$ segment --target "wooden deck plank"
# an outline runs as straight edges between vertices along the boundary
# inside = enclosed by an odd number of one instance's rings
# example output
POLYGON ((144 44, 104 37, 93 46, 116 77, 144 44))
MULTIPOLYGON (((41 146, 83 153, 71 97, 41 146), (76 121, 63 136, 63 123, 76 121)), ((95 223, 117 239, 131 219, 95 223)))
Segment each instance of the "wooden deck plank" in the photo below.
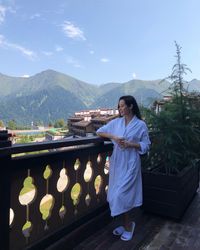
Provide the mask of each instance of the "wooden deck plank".
POLYGON ((186 212, 181 221, 176 221, 161 217, 150 214, 144 213, 141 209, 137 209, 133 212, 132 216, 136 222, 136 226, 133 239, 127 242, 122 241, 119 237, 112 235, 112 231, 116 226, 120 225, 121 219, 117 218, 113 219, 105 228, 101 229, 73 249, 76 250, 143 250, 177 250, 181 249, 188 250, 194 249, 195 250, 200 249, 200 191, 199 189, 191 204, 188 208, 186 212))

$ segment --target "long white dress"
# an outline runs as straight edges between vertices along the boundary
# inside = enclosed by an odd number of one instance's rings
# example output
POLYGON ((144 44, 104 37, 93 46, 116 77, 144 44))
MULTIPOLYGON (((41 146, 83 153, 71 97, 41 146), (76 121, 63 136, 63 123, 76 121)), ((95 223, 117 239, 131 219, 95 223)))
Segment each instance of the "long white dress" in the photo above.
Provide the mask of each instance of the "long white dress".
POLYGON ((125 118, 123 117, 117 118, 111 121, 107 124, 97 130, 99 132, 108 133, 119 137, 123 137, 127 140, 132 142, 139 143, 141 147, 141 151, 133 148, 122 149, 115 141, 112 141, 114 145, 112 156, 110 157, 109 180, 108 192, 107 199, 108 200, 111 212, 111 216, 116 216, 123 213, 128 211, 135 207, 142 206, 142 189, 141 166, 140 155, 138 154, 143 154, 147 152, 149 148, 150 142, 148 134, 148 130, 145 122, 141 120, 134 116, 127 126, 125 124, 125 118))

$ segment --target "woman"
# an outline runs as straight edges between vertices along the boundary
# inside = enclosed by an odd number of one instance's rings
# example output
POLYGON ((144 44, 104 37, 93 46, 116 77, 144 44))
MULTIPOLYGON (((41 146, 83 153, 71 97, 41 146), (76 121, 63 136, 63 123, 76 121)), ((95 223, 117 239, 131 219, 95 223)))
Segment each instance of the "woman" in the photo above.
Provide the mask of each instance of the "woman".
POLYGON ((114 145, 113 153, 110 159, 110 163, 109 184, 107 200, 108 200, 111 212, 111 216, 123 215, 123 225, 118 227, 113 230, 113 235, 119 235, 123 241, 127 241, 132 239, 135 226, 135 222, 131 221, 129 213, 131 209, 142 205, 142 188, 141 169, 140 154, 144 154, 148 151, 150 143, 147 126, 144 121, 142 121, 139 109, 136 101, 134 97, 129 95, 120 97, 118 104, 118 108, 120 117, 113 120, 104 126, 98 129, 97 133, 99 136, 111 139, 114 145))

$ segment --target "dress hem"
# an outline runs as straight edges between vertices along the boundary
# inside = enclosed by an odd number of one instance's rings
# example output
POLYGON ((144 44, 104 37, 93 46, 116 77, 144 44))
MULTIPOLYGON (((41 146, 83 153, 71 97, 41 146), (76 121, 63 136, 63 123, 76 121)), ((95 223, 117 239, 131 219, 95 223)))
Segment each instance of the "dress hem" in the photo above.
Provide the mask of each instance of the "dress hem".
POLYGON ((133 205, 135 206, 131 208, 123 211, 122 212, 113 214, 111 212, 111 216, 114 217, 120 215, 129 211, 133 209, 134 208, 142 206, 142 203, 138 203, 140 204, 133 205))

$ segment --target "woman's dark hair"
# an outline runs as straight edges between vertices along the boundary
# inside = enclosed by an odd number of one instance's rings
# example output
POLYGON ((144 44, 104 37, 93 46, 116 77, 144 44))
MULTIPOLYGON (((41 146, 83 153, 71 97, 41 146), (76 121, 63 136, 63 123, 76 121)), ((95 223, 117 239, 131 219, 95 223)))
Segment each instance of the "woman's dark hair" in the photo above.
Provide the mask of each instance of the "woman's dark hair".
POLYGON ((141 119, 141 116, 139 108, 137 103, 134 97, 130 95, 125 95, 127 96, 122 96, 119 98, 118 107, 119 110, 119 104, 120 100, 124 100, 125 103, 129 108, 132 104, 132 110, 133 114, 137 116, 137 118, 141 119))

